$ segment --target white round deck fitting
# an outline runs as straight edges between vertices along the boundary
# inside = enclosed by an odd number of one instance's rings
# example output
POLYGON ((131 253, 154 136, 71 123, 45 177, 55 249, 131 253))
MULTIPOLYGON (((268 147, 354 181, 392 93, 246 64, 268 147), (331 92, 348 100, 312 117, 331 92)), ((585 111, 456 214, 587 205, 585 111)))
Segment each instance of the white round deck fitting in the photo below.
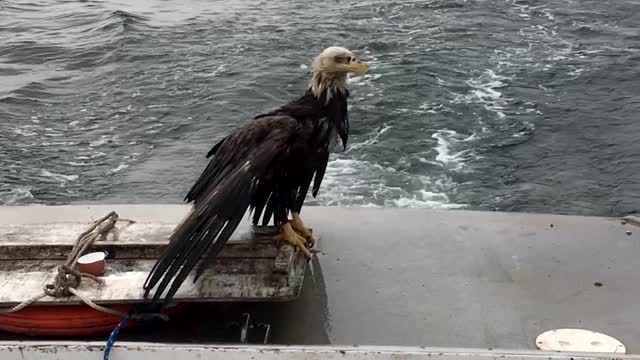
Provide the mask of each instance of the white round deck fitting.
POLYGON ((556 329, 547 331, 539 335, 536 340, 536 344, 539 349, 549 351, 586 352, 618 353, 622 354, 626 353, 626 348, 620 341, 610 336, 600 333, 583 329, 578 329, 567 328, 563 329, 556 329))

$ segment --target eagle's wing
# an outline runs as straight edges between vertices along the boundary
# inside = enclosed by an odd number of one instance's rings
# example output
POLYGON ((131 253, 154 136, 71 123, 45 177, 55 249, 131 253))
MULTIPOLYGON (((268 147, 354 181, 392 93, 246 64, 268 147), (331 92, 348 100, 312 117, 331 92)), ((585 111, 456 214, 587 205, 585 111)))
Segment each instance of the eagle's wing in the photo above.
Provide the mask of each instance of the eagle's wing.
MULTIPOLYGON (((261 223, 264 227, 273 219, 273 226, 279 226, 282 219, 275 215, 277 210, 283 207, 296 213, 300 212, 309 190, 313 183, 312 194, 316 197, 329 161, 331 130, 328 123, 324 122, 312 128, 314 133, 306 137, 307 142, 297 142, 292 149, 292 155, 289 160, 290 164, 284 178, 261 178, 251 202, 252 222, 255 226, 261 223), (304 147, 304 149, 299 149, 295 147, 304 147)), ((276 176, 283 174, 272 174, 276 176)))
POLYGON ((342 142, 343 150, 346 150, 347 141, 349 132, 349 123, 346 97, 342 97, 337 101, 330 103, 333 108, 328 111, 335 117, 331 121, 323 122, 316 129, 313 138, 318 141, 312 148, 314 152, 305 163, 304 173, 300 180, 300 185, 297 190, 293 211, 300 212, 312 181, 313 181, 312 196, 316 198, 325 174, 330 154, 330 148, 337 134, 342 142))
MULTIPOLYGON (((325 173, 329 158, 330 151, 329 146, 329 140, 322 140, 313 148, 313 152, 308 157, 307 161, 302 163, 301 172, 299 176, 298 183, 294 190, 295 199, 291 210, 299 214, 307 195, 309 189, 313 183, 312 193, 313 197, 316 197, 325 173)), ((330 136, 328 127, 321 127, 316 130, 321 134, 317 134, 319 139, 330 136)))
MULTIPOLYGON (((274 184, 263 180, 252 203, 254 225, 259 224, 262 216, 262 225, 267 225, 271 219, 279 203, 285 200, 293 212, 300 213, 302 207, 312 183, 312 195, 316 198, 325 174, 333 141, 339 138, 345 151, 349 132, 349 125, 347 101, 350 92, 346 91, 342 96, 327 104, 324 97, 318 99, 309 91, 299 98, 269 113, 256 116, 255 119, 278 114, 285 114, 293 117, 304 123, 308 119, 316 117, 332 116, 324 121, 320 121, 313 126, 315 134, 310 134, 309 140, 313 139, 314 143, 308 144, 304 159, 299 159, 294 163, 295 173, 287 173, 291 194, 278 194, 273 192, 274 184)), ((277 217, 273 217, 275 226, 279 225, 277 217)), ((211 150, 215 152, 215 148, 211 150)))
POLYGON ((207 166, 187 195, 187 199, 194 202, 193 208, 189 214, 170 236, 170 243, 152 269, 144 285, 145 297, 156 287, 152 302, 156 304, 168 286, 169 289, 164 299, 164 304, 168 303, 200 259, 207 251, 213 256, 217 255, 237 227, 249 206, 259 178, 271 178, 270 172, 279 171, 278 166, 286 162, 292 137, 296 135, 297 125, 296 120, 287 116, 268 116, 248 123, 217 144, 211 152, 212 158, 207 166))

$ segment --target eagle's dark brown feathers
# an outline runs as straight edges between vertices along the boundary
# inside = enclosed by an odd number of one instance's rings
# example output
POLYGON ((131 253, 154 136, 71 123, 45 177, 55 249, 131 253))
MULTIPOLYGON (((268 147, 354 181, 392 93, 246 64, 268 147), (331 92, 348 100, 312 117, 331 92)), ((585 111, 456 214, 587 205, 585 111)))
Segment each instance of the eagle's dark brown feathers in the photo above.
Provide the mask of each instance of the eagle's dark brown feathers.
POLYGON ((317 98, 310 92, 290 103, 267 114, 260 115, 220 141, 208 152, 209 163, 186 196, 186 200, 194 203, 194 207, 187 217, 171 236, 169 245, 150 273, 144 286, 146 297, 157 284, 152 302, 158 302, 166 289, 165 304, 170 300, 205 252, 215 257, 232 234, 248 209, 253 211, 252 223, 267 225, 270 221, 277 226, 286 221, 290 211, 299 212, 312 184, 312 195, 316 196, 326 170, 331 145, 339 138, 345 147, 348 135, 347 100, 348 93, 344 91, 328 101, 323 97, 317 98))

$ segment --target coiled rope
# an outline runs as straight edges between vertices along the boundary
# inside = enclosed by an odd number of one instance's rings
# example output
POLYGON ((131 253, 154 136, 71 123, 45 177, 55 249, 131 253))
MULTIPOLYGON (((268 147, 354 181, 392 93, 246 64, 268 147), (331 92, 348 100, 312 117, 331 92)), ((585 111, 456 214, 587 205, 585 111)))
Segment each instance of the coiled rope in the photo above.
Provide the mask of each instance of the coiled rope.
POLYGON ((118 221, 123 221, 128 222, 128 226, 136 222, 125 219, 120 219, 116 212, 112 211, 101 219, 95 222, 84 232, 78 237, 75 244, 67 258, 64 264, 57 267, 57 273, 54 279, 53 283, 45 284, 43 289, 43 293, 26 300, 19 304, 9 309, 0 309, 0 313, 8 314, 16 312, 37 302, 47 296, 59 298, 75 295, 87 305, 95 310, 118 316, 124 316, 124 313, 96 304, 90 299, 77 290, 83 278, 87 278, 101 285, 105 284, 103 280, 90 274, 84 273, 80 273, 77 269, 77 259, 90 247, 97 241, 105 240, 111 232, 116 240, 119 235, 119 229, 115 226, 118 221))

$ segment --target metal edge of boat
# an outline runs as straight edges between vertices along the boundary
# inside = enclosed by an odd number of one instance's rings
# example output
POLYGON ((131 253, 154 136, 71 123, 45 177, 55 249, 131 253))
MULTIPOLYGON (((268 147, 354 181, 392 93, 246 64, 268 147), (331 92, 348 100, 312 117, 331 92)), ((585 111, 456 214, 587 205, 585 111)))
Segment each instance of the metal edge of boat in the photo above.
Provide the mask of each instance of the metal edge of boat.
MULTIPOLYGON (((147 359, 152 354, 155 360, 174 359, 188 360, 204 358, 214 360, 220 359, 229 360, 248 360, 253 359, 268 360, 273 359, 286 360, 309 359, 335 359, 408 360, 429 358, 435 360, 507 359, 530 360, 573 360, 640 359, 640 355, 605 353, 548 352, 542 351, 522 350, 419 347, 375 346, 252 346, 164 344, 131 342, 121 342, 112 347, 112 359, 130 360, 147 359)), ((47 360, 62 359, 69 360, 98 358, 104 349, 104 342, 92 342, 0 341, 0 360, 47 360)))

